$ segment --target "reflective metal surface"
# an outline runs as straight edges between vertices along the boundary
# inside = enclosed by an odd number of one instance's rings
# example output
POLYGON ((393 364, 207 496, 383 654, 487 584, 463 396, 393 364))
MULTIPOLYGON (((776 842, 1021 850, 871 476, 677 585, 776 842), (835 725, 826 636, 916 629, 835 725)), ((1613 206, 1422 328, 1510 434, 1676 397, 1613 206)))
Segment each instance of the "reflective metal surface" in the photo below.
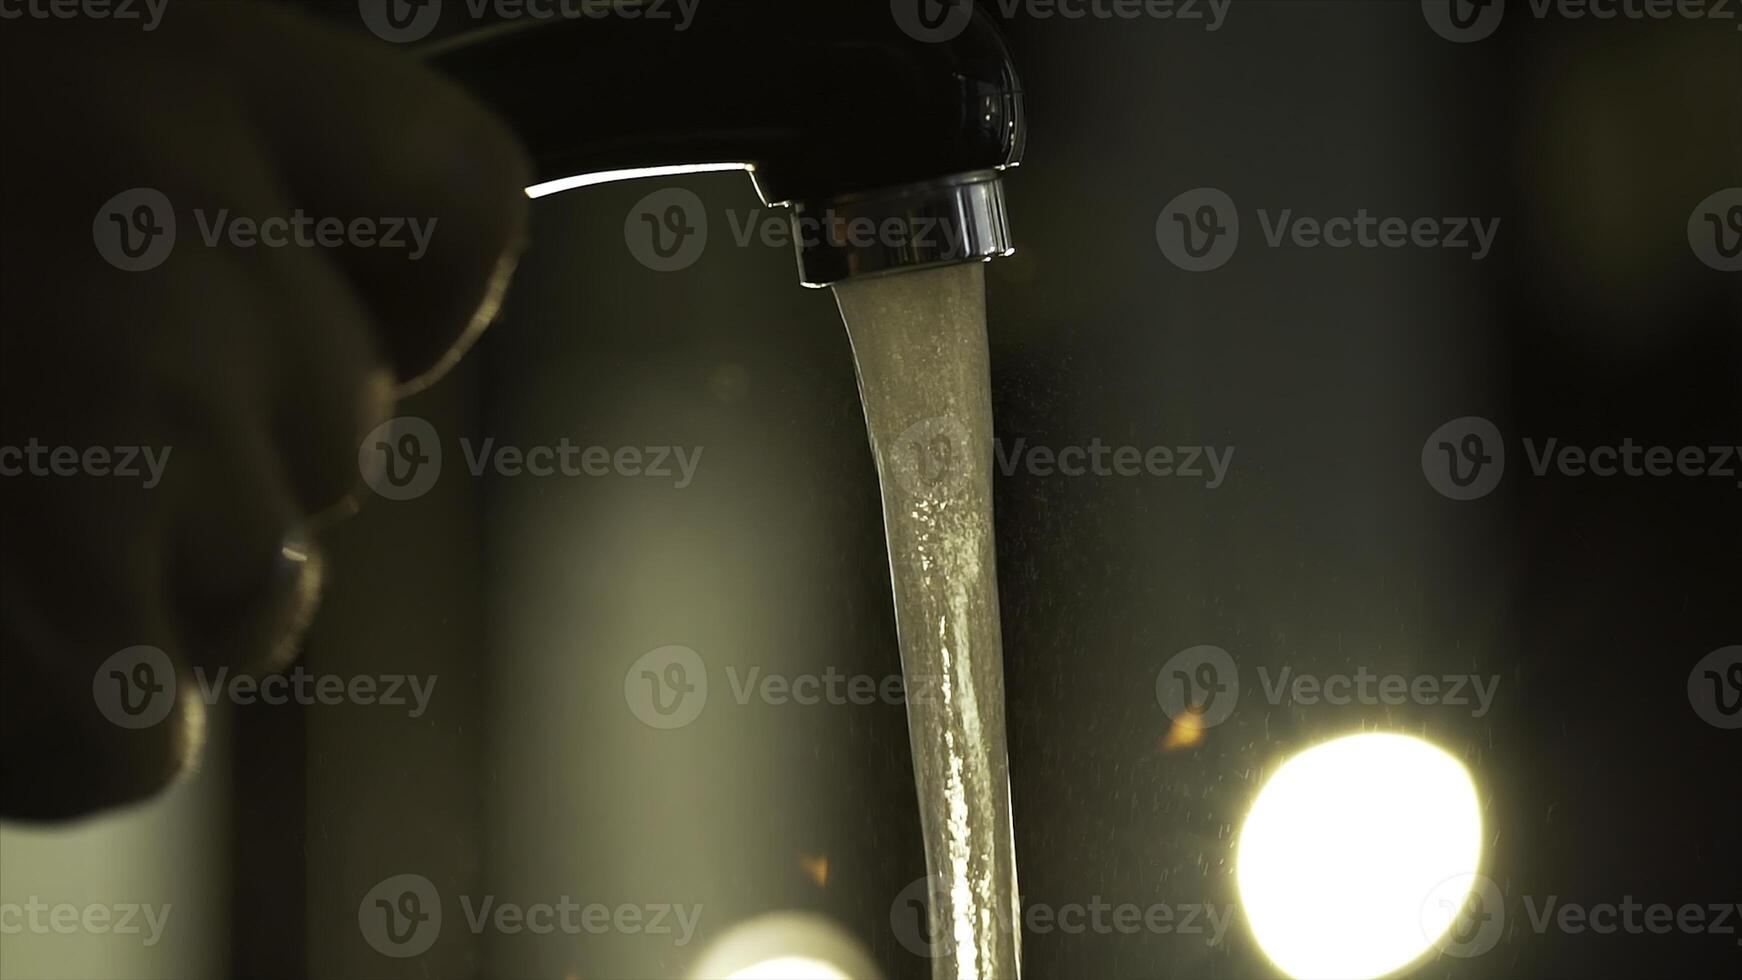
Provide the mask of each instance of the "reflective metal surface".
POLYGON ((942 180, 837 198, 820 203, 794 203, 790 215, 802 282, 808 286, 821 286, 852 277, 978 261, 1013 253, 1002 184, 995 172, 979 172, 942 180))

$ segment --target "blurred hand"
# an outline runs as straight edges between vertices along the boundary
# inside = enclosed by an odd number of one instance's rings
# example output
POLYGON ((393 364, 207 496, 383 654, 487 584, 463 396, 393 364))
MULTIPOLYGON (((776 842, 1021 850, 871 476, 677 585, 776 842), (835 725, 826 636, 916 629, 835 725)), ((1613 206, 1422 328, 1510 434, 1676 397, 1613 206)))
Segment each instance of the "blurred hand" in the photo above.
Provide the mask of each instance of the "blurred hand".
POLYGON ((524 234, 526 162, 509 132, 461 91, 401 56, 274 11, 239 3, 175 6, 155 31, 97 21, 0 21, 0 89, 6 99, 0 176, 0 816, 60 818, 147 796, 170 782, 198 753, 202 714, 192 669, 268 667, 288 655, 318 596, 320 562, 305 534, 313 517, 343 512, 358 481, 359 440, 390 413, 395 394, 430 383, 464 351, 493 314, 524 234), (166 682, 168 717, 142 728, 116 723, 114 703, 138 707, 166 682), (140 670, 137 656, 111 657, 137 645, 164 650, 174 676, 140 670))

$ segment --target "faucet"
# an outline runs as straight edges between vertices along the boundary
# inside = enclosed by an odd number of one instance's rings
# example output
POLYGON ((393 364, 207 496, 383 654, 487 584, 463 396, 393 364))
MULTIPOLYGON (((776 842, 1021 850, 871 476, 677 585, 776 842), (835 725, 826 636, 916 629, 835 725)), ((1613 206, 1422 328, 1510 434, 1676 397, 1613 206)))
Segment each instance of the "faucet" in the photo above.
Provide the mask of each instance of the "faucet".
POLYGON ((462 83, 505 118, 532 152, 536 174, 533 196, 620 177, 710 169, 748 169, 764 205, 786 208, 794 233, 801 284, 818 288, 853 277, 985 260, 1012 253, 1000 173, 1020 162, 1025 140, 1021 87, 1007 48, 988 12, 964 0, 911 0, 916 11, 934 16, 899 19, 900 9, 878 0, 736 0, 700 5, 687 28, 622 16, 519 21, 472 31, 425 49, 426 60, 462 83))
POLYGON ((515 128, 534 158, 533 196, 623 177, 704 169, 748 169, 763 203, 787 210, 802 284, 835 289, 853 346, 873 446, 898 447, 914 415, 958 420, 961 458, 948 494, 933 490, 919 513, 892 503, 888 452, 879 456, 904 676, 950 679, 937 705, 908 704, 909 727, 927 851, 929 911, 918 927, 938 980, 1014 980, 1020 969, 1018 899, 1003 720, 1002 665, 991 524, 991 428, 982 283, 978 269, 907 279, 900 286, 943 295, 934 317, 889 314, 904 295, 899 284, 856 285, 858 279, 988 260, 1012 252, 1000 174, 1021 160, 1026 137, 1020 83, 990 12, 968 0, 712 0, 683 31, 638 19, 557 20, 492 27, 457 38, 428 53, 432 63, 470 88, 515 128), (933 579, 951 582, 945 608, 926 590, 933 579))

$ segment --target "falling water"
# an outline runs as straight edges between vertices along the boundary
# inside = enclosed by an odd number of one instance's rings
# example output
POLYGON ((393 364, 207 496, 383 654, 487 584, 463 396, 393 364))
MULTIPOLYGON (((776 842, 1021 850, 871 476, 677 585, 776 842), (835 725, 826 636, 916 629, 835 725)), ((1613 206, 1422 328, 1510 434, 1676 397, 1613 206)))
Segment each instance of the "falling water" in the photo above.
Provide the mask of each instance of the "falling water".
POLYGON ((872 445, 880 477, 900 648, 909 697, 908 719, 929 876, 931 920, 936 930, 934 980, 1016 980, 1020 966, 1016 879, 1008 779, 1001 644, 995 568, 991 486, 992 440, 983 267, 972 263, 841 283, 833 287, 851 340, 872 445))

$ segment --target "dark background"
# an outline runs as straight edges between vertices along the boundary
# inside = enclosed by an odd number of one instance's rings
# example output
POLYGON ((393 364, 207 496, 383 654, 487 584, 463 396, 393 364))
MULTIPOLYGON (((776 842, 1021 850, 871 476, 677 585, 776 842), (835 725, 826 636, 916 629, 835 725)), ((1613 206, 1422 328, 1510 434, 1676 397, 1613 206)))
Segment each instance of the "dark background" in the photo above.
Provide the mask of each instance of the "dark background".
MULTIPOLYGON (((1237 3, 1220 32, 1174 21, 1011 21, 1032 127, 1027 160, 1006 181, 1019 254, 987 269, 994 405, 1000 438, 1042 444, 1235 445, 1225 486, 1156 478, 1000 478, 997 515, 1018 860, 1026 903, 1231 903, 1234 834, 1263 773, 1317 738, 1366 728, 1423 734, 1466 760, 1484 795, 1489 873, 1510 898, 1508 935, 1484 957, 1428 962, 1422 977, 1724 975, 1742 961, 1735 937, 1535 934, 1518 898, 1709 905, 1742 898, 1742 741, 1692 713, 1685 682, 1697 659, 1742 639, 1742 510, 1734 480, 1533 477, 1519 441, 1733 445, 1742 431, 1742 290, 1689 251, 1687 215, 1714 190, 1742 185, 1742 39, 1728 22, 1538 22, 1518 3, 1494 38, 1456 46, 1430 32, 1416 3, 1237 3), (1154 677, 1170 655, 1199 643, 1226 647, 1243 669, 1492 674, 1502 678, 1495 709, 1245 706, 1194 749, 1165 751, 1154 677), (1328 217, 1364 208, 1381 215, 1500 217, 1495 252, 1264 248, 1256 208, 1328 217), (1156 215, 1179 192, 1218 186, 1240 203, 1247 237, 1227 268, 1196 276, 1170 266, 1154 242, 1156 215), (1491 418, 1508 438, 1509 473, 1491 497, 1460 504, 1433 492, 1418 461, 1427 434, 1465 414, 1491 418)), ((434 493, 406 504, 378 501, 334 536, 331 595, 305 657, 312 671, 439 673, 436 707, 416 722, 362 709, 252 709, 237 720, 237 854, 236 976, 677 976, 698 952, 649 937, 487 937, 452 928, 425 958, 388 962, 355 929, 357 899, 385 875, 416 869, 445 889, 524 900, 703 902, 703 937, 768 909, 818 909, 857 935, 889 977, 930 975, 890 932, 890 901, 924 871, 902 709, 734 705, 721 670, 890 673, 898 669, 876 484, 844 335, 829 293, 800 290, 788 251, 732 244, 728 217, 758 204, 742 174, 584 189, 535 204, 534 242, 504 316, 461 373, 406 405, 447 437, 448 468, 434 493), (706 446, 698 482, 683 491, 632 480, 470 480, 455 438, 706 446), (694 647, 711 666, 716 701, 687 729, 657 733, 625 710, 622 673, 637 656, 665 643, 694 647), (702 194, 714 234, 700 262, 678 274, 647 271, 625 248, 622 223, 643 194, 675 182, 702 194), (821 887, 800 863, 820 855, 830 870, 821 887)), ((1264 977, 1270 973, 1238 922, 1221 948, 1190 935, 1025 935, 1029 976, 1264 977)))

